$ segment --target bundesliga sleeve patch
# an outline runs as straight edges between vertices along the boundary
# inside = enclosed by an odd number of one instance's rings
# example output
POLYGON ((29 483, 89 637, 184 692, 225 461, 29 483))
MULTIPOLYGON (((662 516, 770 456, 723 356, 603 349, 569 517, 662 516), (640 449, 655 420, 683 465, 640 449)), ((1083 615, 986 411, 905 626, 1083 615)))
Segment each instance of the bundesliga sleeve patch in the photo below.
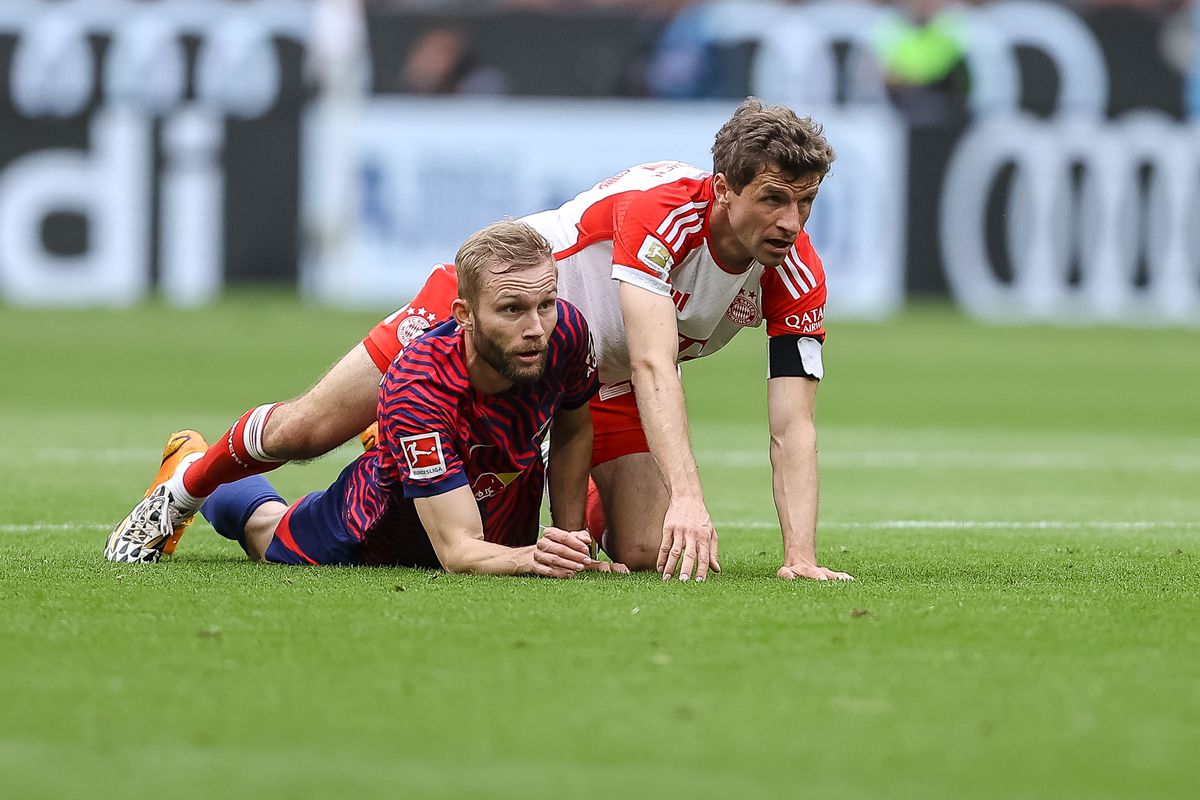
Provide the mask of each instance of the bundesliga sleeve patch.
POLYGON ((647 235, 637 254, 638 260, 652 271, 654 275, 664 282, 668 281, 673 258, 668 248, 652 235, 647 235))
POLYGON ((447 469, 442 451, 439 432, 432 432, 400 438, 399 442, 408 465, 410 478, 419 480, 437 477, 446 473, 447 469))

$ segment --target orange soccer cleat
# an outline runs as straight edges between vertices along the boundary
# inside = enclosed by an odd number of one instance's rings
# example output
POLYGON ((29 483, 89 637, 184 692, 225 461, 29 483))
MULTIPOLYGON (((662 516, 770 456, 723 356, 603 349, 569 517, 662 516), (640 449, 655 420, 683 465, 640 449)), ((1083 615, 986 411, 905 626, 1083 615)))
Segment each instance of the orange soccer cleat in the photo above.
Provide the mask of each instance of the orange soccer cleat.
POLYGON ((105 557, 112 561, 150 563, 157 562, 161 556, 173 553, 185 529, 194 520, 194 514, 182 519, 176 519, 177 512, 171 507, 171 496, 165 484, 175 473, 187 457, 207 451, 208 445, 202 435, 194 431, 186 430, 171 434, 164 449, 159 471, 144 497, 125 519, 115 527, 106 544, 105 557))
MULTIPOLYGON (((160 467, 153 482, 147 490, 144 497, 148 497, 156 488, 174 475, 184 458, 195 453, 204 453, 210 446, 201 434, 193 430, 181 430, 170 435, 164 448, 160 467)), ((179 522, 173 529, 172 534, 162 547, 163 555, 172 555, 185 530, 194 520, 194 514, 179 522)))

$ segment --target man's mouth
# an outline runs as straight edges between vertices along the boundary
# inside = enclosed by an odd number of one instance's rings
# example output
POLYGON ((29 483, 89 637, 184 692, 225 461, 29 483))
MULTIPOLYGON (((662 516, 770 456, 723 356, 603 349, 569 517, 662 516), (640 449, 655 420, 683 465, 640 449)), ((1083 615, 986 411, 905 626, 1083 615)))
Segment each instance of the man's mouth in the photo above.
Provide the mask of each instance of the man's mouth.
POLYGON ((546 351, 539 349, 515 353, 516 357, 521 363, 528 364, 536 364, 541 358, 546 351))
POLYGON ((793 245, 795 240, 775 238, 769 238, 765 240, 768 245, 777 250, 786 251, 790 250, 793 245))

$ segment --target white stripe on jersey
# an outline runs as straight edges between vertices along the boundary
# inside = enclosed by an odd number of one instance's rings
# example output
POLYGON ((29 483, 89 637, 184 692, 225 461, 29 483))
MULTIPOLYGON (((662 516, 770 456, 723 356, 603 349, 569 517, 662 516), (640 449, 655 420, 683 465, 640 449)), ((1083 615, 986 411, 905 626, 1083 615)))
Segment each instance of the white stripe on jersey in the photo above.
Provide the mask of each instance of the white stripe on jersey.
POLYGON ((658 228, 656 232, 661 236, 668 240, 674 237, 680 227, 699 217, 701 212, 707 207, 708 201, 695 202, 691 201, 671 211, 663 222, 658 228))
POLYGON ((677 219, 663 238, 670 247, 675 247, 672 243, 681 228, 700 220, 699 213, 692 211, 677 219))
POLYGON ((788 276, 788 272, 783 263, 775 267, 776 271, 794 300, 799 300, 801 296, 801 292, 796 287, 788 276))
POLYGON ((817 282, 812 273, 795 251, 792 251, 790 254, 793 259, 793 265, 798 267, 806 277, 810 286, 814 288, 816 287, 817 282))
POLYGON ((690 219, 686 226, 680 228, 673 237, 666 242, 669 247, 673 249, 679 247, 689 234, 693 233, 701 229, 704 223, 701 217, 697 216, 693 218, 681 218, 681 222, 684 219, 690 219))
POLYGON ((811 284, 805 281, 804 277, 802 277, 793 254, 789 253, 785 260, 784 264, 796 283, 803 293, 806 293, 815 287, 815 278, 814 280, 806 268, 804 271, 808 276, 811 284))

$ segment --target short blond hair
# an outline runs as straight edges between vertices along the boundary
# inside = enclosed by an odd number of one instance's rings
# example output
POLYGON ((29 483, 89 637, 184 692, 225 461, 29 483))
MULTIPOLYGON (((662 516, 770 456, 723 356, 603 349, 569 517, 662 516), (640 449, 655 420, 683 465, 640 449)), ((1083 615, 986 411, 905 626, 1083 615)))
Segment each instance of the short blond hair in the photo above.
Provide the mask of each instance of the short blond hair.
POLYGON ((787 106, 768 106, 755 97, 748 97, 737 109, 732 117, 718 132, 712 149, 714 173, 723 173, 731 188, 738 193, 764 169, 780 170, 790 181, 810 175, 822 178, 828 173, 836 157, 834 150, 825 137, 823 127, 810 117, 800 117, 787 106))
POLYGON ((458 250, 455 260, 460 298, 472 303, 477 300, 483 287, 485 273, 500 274, 542 265, 548 260, 553 260, 553 251, 548 241, 530 225, 519 221, 508 219, 491 224, 471 235, 458 250))

